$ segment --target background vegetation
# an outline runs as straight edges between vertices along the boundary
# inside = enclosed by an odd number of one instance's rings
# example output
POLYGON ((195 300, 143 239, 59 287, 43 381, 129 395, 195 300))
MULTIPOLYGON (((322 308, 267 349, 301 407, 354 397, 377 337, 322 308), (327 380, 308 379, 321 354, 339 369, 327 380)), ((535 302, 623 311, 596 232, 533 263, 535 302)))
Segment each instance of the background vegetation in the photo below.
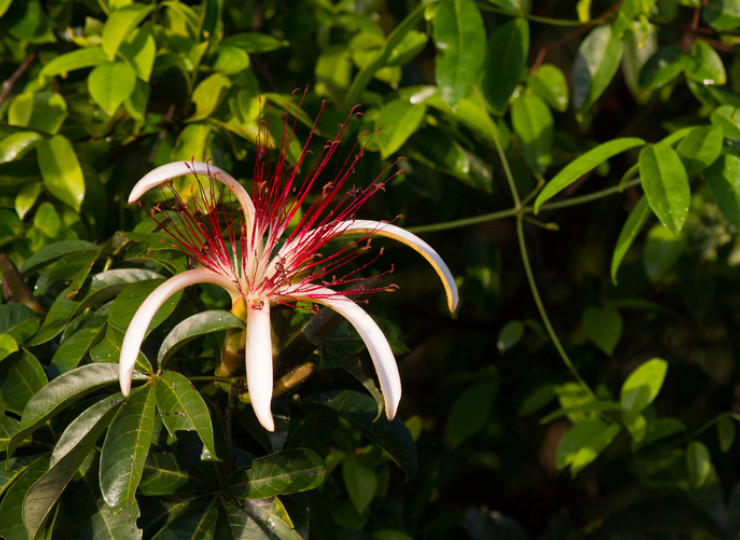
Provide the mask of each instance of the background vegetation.
MULTIPOLYGON (((0 0, 0 239, 4 297, 0 315, 0 536, 55 538, 423 538, 740 537, 740 463, 735 433, 739 417, 740 229, 740 6, 734 0, 537 0, 271 1, 0 0), (247 182, 253 168, 258 120, 268 99, 276 121, 287 108, 299 119, 297 139, 303 142, 324 98, 330 100, 316 128, 328 137, 355 104, 363 114, 345 141, 347 154, 364 131, 375 132, 354 180, 371 181, 399 156, 402 173, 364 208, 362 219, 391 219, 427 239, 443 256, 460 282, 461 306, 448 318, 436 277, 415 254, 389 246, 376 268, 401 290, 372 296, 369 309, 386 331, 397 354, 405 390, 397 420, 376 420, 378 396, 361 343, 350 327, 337 326, 315 352, 296 346, 283 350, 279 377, 310 360, 317 372, 275 400, 279 429, 268 438, 234 384, 212 381, 225 331, 242 324, 223 311, 220 318, 196 319, 203 310, 229 308, 215 288, 193 288, 163 308, 148 342, 149 382, 124 402, 118 393, 116 364, 123 334, 139 302, 163 279, 187 267, 187 259, 164 244, 147 212, 125 202, 132 185, 153 167, 175 160, 207 159, 247 182), (309 89, 300 113, 289 105, 293 90, 309 89)), ((311 314, 289 310, 291 331, 299 331, 311 314)))

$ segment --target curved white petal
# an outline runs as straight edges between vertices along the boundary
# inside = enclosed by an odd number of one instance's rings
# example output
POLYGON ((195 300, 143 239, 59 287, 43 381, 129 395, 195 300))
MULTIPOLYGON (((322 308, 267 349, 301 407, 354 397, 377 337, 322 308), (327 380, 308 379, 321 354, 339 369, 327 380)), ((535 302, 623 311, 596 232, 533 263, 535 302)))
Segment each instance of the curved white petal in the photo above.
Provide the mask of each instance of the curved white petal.
POLYGON ((233 193, 243 210, 248 227, 248 231, 252 231, 255 217, 255 208, 251 198, 242 185, 237 182, 231 175, 219 168, 203 162, 191 162, 179 161, 157 167, 139 180, 130 193, 128 200, 129 204, 137 201, 149 190, 168 180, 182 176, 193 174, 209 176, 225 184, 233 193))
POLYGON ((270 314, 269 302, 266 301, 258 305, 249 303, 247 307, 246 367, 247 377, 247 387, 251 403, 258 420, 267 431, 274 431, 274 422, 271 411, 271 403, 273 387, 273 371, 270 314))
MULTIPOLYGON (((350 234, 371 234, 390 238, 398 241, 412 248, 424 257, 432 266, 442 281, 445 291, 450 311, 454 313, 459 299, 457 286, 451 272, 446 264, 435 250, 427 243, 417 236, 399 227, 386 222, 368 220, 338 221, 333 231, 339 235, 350 234)), ((273 261, 281 262, 288 257, 298 240, 294 241, 282 247, 273 261)), ((316 229, 308 232, 303 236, 304 240, 317 233, 316 229)))
POLYGON ((142 343, 150 323, 159 308, 176 292, 190 285, 198 283, 211 283, 221 286, 229 292, 234 300, 240 296, 234 285, 230 280, 207 269, 195 269, 183 272, 167 280, 158 286, 145 300, 138 309, 131 321, 123 340, 119 360, 119 382, 123 394, 127 397, 130 392, 134 367, 142 343))
POLYGON ((325 305, 343 316, 354 326, 367 348, 377 373, 384 399, 387 418, 391 420, 395 417, 401 397, 401 381, 396 361, 386 337, 375 321, 361 308, 354 302, 343 296, 337 295, 331 290, 326 288, 320 288, 313 291, 310 296, 294 296, 296 298, 325 305), (314 294, 323 297, 317 299, 314 294))

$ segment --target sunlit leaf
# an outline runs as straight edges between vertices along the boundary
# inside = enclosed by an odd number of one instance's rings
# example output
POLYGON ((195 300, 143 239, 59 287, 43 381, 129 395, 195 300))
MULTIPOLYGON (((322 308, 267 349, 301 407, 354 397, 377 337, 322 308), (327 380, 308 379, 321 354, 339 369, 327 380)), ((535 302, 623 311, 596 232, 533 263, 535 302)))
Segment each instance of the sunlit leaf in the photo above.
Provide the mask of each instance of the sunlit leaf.
POLYGON ((607 424, 600 420, 589 420, 574 425, 563 435, 556 452, 556 465, 559 470, 571 465, 571 475, 574 476, 587 465, 594 461, 603 450, 613 441, 620 429, 617 424, 607 424))
POLYGON ((85 195, 85 184, 82 170, 74 149, 70 141, 61 135, 57 135, 50 139, 39 142, 37 150, 39 168, 46 187, 50 193, 79 212, 85 195))
POLYGON ((396 100, 385 105, 381 110, 376 122, 381 131, 375 135, 375 139, 381 150, 381 157, 384 159, 397 151, 416 130, 422 122, 427 108, 422 105, 415 105, 406 101, 396 100))
POLYGON ((691 48, 690 54, 682 56, 682 62, 684 70, 687 77, 705 85, 724 85, 727 79, 725 69, 719 54, 705 41, 699 39, 693 41, 691 48))
POLYGON ((638 138, 618 138, 602 144, 584 153, 572 161, 547 183, 534 202, 535 213, 539 211, 540 206, 545 202, 583 176, 610 158, 629 149, 644 145, 645 141, 638 138))
POLYGON ((579 114, 583 114, 601 95, 614 77, 621 61, 623 50, 623 44, 619 36, 614 34, 610 25, 601 25, 594 28, 583 41, 580 46, 572 71, 572 101, 579 114))
POLYGON ((127 37, 131 35, 132 30, 142 22, 155 7, 152 5, 146 5, 139 3, 133 3, 116 10, 110 14, 105 23, 102 34, 102 46, 109 60, 113 60, 120 45, 127 37))
POLYGON ((471 0, 456 0, 440 4, 434 18, 434 39, 438 52, 435 65, 436 80, 443 98, 452 109, 461 98, 465 96, 478 78, 483 64, 485 49, 485 30, 482 17, 475 3, 471 0))
POLYGON ((90 67, 94 67, 108 61, 108 57, 101 47, 85 47, 62 54, 51 59, 43 68, 40 73, 40 77, 49 77, 62 74, 79 69, 90 67))
POLYGON ((688 214, 690 203, 690 188, 686 171, 676 151, 666 144, 657 144, 644 147, 640 152, 639 163, 640 179, 651 208, 658 218, 676 237, 681 230, 688 214))
POLYGON ((666 361, 658 358, 654 358, 641 364, 627 377, 622 386, 620 397, 620 405, 624 411, 633 412, 639 412, 645 409, 657 396, 663 384, 664 379, 667 372, 668 365, 666 361))
POLYGON ((130 97, 136 86, 136 73, 130 65, 124 62, 109 62, 96 67, 88 76, 88 90, 93 100, 110 116, 114 115, 121 104, 130 97))
POLYGON ((20 158, 37 145, 42 139, 41 135, 32 131, 21 131, 7 136, 0 140, 0 163, 6 163, 20 158))

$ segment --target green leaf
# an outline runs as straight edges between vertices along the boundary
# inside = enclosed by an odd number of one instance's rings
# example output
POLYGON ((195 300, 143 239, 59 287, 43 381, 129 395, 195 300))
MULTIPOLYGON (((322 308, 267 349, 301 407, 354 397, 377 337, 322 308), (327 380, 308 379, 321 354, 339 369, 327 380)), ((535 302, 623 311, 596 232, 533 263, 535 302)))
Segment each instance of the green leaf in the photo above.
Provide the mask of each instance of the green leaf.
POLYGON ((192 95, 192 101, 196 107, 196 111, 187 121, 194 121, 203 120, 209 117, 219 104, 223 95, 231 86, 231 82, 229 78, 220 73, 214 73, 199 83, 192 95))
POLYGON ((511 114, 513 127, 521 142, 521 149, 527 164, 538 178, 552 162, 552 151, 554 130, 553 119, 548 107, 537 95, 523 94, 513 100, 511 114))
MULTIPOLYGON (((118 295, 112 305, 109 319, 109 323, 115 328, 125 333, 133 317, 140 306, 153 290, 163 282, 160 280, 147 280, 128 284, 118 295)), ((178 303, 182 293, 178 292, 169 299, 162 305, 153 319, 149 326, 148 332, 150 332, 165 320, 174 310, 178 303)))
POLYGON ((397 100, 385 105, 381 110, 376 121, 376 126, 382 130, 374 138, 381 150, 381 158, 385 159, 390 155, 397 151, 416 130, 424 118, 426 107, 422 105, 416 105, 407 101, 397 100))
MULTIPOLYGON (((23 348, 21 354, 11 356, 0 362, 0 410, 5 410, 20 415, 29 402, 44 386, 48 381, 41 365, 36 357, 23 348)), ((9 442, 8 457, 12 452, 12 443, 19 436, 17 432, 9 442)))
POLYGON ((26 184, 17 195, 15 199, 15 209, 19 217, 23 219, 32 208, 38 199, 42 189, 42 185, 39 181, 34 183, 26 184))
POLYGON ((88 90, 92 98, 109 116, 113 116, 121 104, 132 95, 136 86, 136 71, 128 64, 124 62, 110 62, 98 66, 92 70, 88 77, 88 90))
POLYGON ((269 52, 287 47, 289 43, 288 41, 279 39, 264 33, 238 33, 226 37, 222 42, 222 46, 234 47, 242 50, 248 53, 260 53, 269 52))
MULTIPOLYGON (((55 467, 63 458, 83 445, 89 443, 88 439, 92 438, 93 445, 108 425, 118 409, 124 401, 121 393, 108 395, 86 409, 82 413, 69 423, 59 438, 52 452, 49 468, 55 467)), ((88 445, 84 447, 89 450, 88 445)))
POLYGON ((122 291, 129 284, 147 280, 159 279, 163 279, 161 275, 151 270, 143 269, 128 268, 126 269, 115 269, 100 273, 92 276, 87 294, 78 307, 77 314, 89 308, 100 304, 114 297, 122 291))
POLYGON ((48 91, 33 93, 28 91, 18 95, 12 100, 8 109, 8 121, 10 125, 26 127, 50 134, 54 134, 59 130, 67 115, 67 106, 65 100, 60 94, 48 91))
POLYGON ((134 67, 137 77, 143 81, 148 82, 153 68, 156 52, 156 42, 149 29, 145 27, 136 29, 131 38, 121 44, 119 50, 122 56, 134 67))
POLYGON ((316 488, 322 484, 326 473, 326 467, 323 460, 312 450, 305 448, 294 448, 274 453, 254 460, 249 470, 240 470, 233 474, 229 482, 229 492, 233 497, 253 499, 263 499, 278 495, 302 492, 316 488))
POLYGON ((28 307, 22 304, 6 304, 0 305, 0 332, 7 334, 16 342, 23 343, 36 332, 39 326, 39 322, 35 313, 28 307))
MULTIPOLYGON (((12 454, 15 449, 26 437, 67 406, 101 387, 118 381, 118 366, 114 364, 89 364, 77 368, 61 375, 38 390, 24 408, 19 429, 9 443, 8 455, 12 454)), ((134 379, 141 380, 147 378, 135 372, 134 379)))
POLYGON ((706 85, 721 85, 725 84, 727 79, 725 69, 721 59, 717 52, 707 43, 702 40, 698 39, 693 41, 690 54, 682 56, 682 63, 684 71, 687 77, 693 80, 706 85))
POLYGON ((133 3, 116 10, 110 14, 105 23, 102 33, 102 46, 109 60, 113 60, 121 44, 127 37, 131 35, 133 29, 141 23, 149 14, 154 9, 154 5, 145 5, 138 3, 133 3))
POLYGON ((315 394, 303 399, 303 403, 314 404, 330 409, 340 416, 351 421, 374 443, 386 451, 398 466, 410 477, 414 474, 418 466, 418 460, 415 444, 408 430, 401 420, 397 417, 392 421, 388 421, 384 416, 375 420, 377 416, 377 407, 373 398, 369 396, 353 390, 346 390, 338 392, 327 392, 319 394, 315 394))
POLYGON ((641 151, 639 157, 639 167, 641 182, 651 208, 658 218, 675 236, 679 234, 688 215, 690 203, 690 188, 688 178, 683 165, 676 151, 667 144, 646 145, 641 151))
POLYGON ((229 540, 233 539, 256 540, 303 540, 302 536, 297 532, 280 500, 276 498, 266 502, 262 500, 254 501, 246 500, 240 501, 228 500, 224 502, 220 508, 220 516, 213 538, 229 540))
POLYGON ((718 31, 724 31, 733 30, 740 27, 740 3, 736 0, 709 0, 701 9, 702 18, 708 25, 718 31))
POLYGON ((47 314, 41 327, 31 340, 30 345, 39 345, 52 339, 60 333, 71 319, 79 303, 70 299, 67 294, 70 290, 66 290, 55 299, 47 314))
POLYGON ((613 156, 635 147, 644 145, 645 141, 638 138, 618 138, 602 144, 579 156, 565 167, 547 183, 536 199, 534 204, 535 214, 539 211, 541 205, 584 175, 603 163, 613 156))
POLYGON ((612 281, 616 286, 617 282, 617 272, 624 257, 635 239, 643 227, 651 213, 646 197, 642 196, 630 213, 619 235, 613 254, 611 264, 611 275, 612 281))
POLYGON ((718 126, 703 126, 694 129, 681 141, 676 150, 683 163, 689 176, 699 173, 711 165, 719 156, 722 149, 724 138, 724 133, 722 128, 718 126))
MULTIPOLYGON (((19 421, 4 414, 0 415, 0 453, 5 453, 7 450, 8 443, 13 434, 17 431, 19 421)), ((4 487, 1 481, 0 482, 0 495, 2 492, 4 487)), ((5 460, 5 465, 8 465, 7 460, 5 460)), ((0 480, 3 479, 0 474, 0 480)))
POLYGON ((626 427, 635 443, 643 441, 647 432, 647 420, 641 413, 629 411, 628 412, 624 412, 622 416, 626 427))
POLYGON ((216 58, 212 65, 214 70, 227 74, 232 74, 240 72, 247 69, 250 64, 250 60, 248 53, 237 47, 221 45, 218 49, 216 58))
POLYGON ((97 324, 93 326, 86 326, 78 330, 70 336, 65 338, 53 355, 48 371, 50 376, 54 377, 76 368, 88 352, 94 343, 98 341, 104 334, 105 326, 105 317, 96 317, 97 324))
POLYGON ((71 253, 78 252, 93 252, 97 253, 100 249, 94 244, 86 241, 76 240, 71 240, 51 243, 45 246, 24 262, 20 269, 21 273, 26 275, 52 263, 71 253))
POLYGON ((155 534, 151 539, 159 540, 197 539, 202 538, 207 539, 216 538, 215 531, 219 515, 218 509, 213 499, 198 498, 182 503, 185 507, 175 518, 170 521, 155 534))
POLYGON ((729 416, 721 416, 717 422, 717 429, 718 441, 721 452, 726 453, 733 445, 735 437, 735 424, 733 418, 729 416))
POLYGON ((734 107, 730 105, 723 105, 717 108, 710 114, 710 120, 712 124, 723 128, 726 137, 736 140, 740 140, 740 107, 734 107))
POLYGON ((88 455, 107 426, 121 400, 114 401, 114 407, 108 397, 87 409, 84 413, 69 425, 62 435, 56 447, 48 470, 27 492, 23 505, 23 521, 30 538, 34 538, 46 519, 47 519, 66 486, 77 472, 82 463, 88 455), (57 453, 61 444, 63 450, 57 453))
POLYGON ((656 398, 662 386, 667 370, 668 366, 666 361, 658 358, 654 358, 643 363, 634 370, 627 378, 622 385, 620 397, 620 405, 623 411, 628 412, 641 412, 656 398))
POLYGON ((622 335, 623 324, 621 314, 615 309, 610 307, 604 308, 588 307, 584 312, 582 318, 583 329, 588 339, 606 354, 611 356, 622 335))
POLYGON ((23 131, 11 134, 5 137, 0 140, 0 163, 6 163, 20 158, 36 145, 42 138, 41 134, 31 131, 23 131))
POLYGON ((165 371, 155 386, 157 407, 161 414, 161 419, 171 436, 178 430, 194 430, 198 433, 211 459, 217 459, 214 443, 213 429, 208 408, 206 404, 198 391, 194 389, 186 377, 174 371, 165 371))
POLYGON ((109 428, 102 448, 100 460, 100 485, 103 496, 109 507, 120 508, 132 503, 144 470, 146 457, 151 443, 155 420, 155 394, 153 386, 147 385, 134 390, 118 410, 109 428))
POLYGON ((563 435, 556 452, 556 465, 559 470, 571 465, 571 475, 574 476, 587 465, 594 461, 603 450, 609 445, 619 432, 619 426, 615 424, 607 424, 600 420, 589 420, 574 425, 563 435))
POLYGON ((513 320, 506 323, 499 332, 497 340, 497 347, 500 352, 504 353, 516 345, 520 341, 524 334, 524 324, 518 320, 513 320))
POLYGON ((378 484, 378 479, 374 468, 361 459, 354 457, 346 458, 342 463, 342 475, 344 483, 350 499, 358 514, 362 515, 366 511, 373 499, 377 490, 378 484))
POLYGON ((208 490, 212 485, 208 478, 201 478, 198 474, 198 469, 193 468, 179 453, 169 451, 151 452, 147 457, 145 470, 138 488, 141 494, 148 496, 156 496, 171 495, 177 492, 188 492, 208 490))
POLYGON ((482 382, 467 389, 459 395, 453 403, 446 421, 446 435, 451 446, 455 448, 482 430, 488 422, 496 395, 498 391, 498 384, 491 382, 482 382))
POLYGON ((639 83, 642 88, 648 91, 654 90, 661 87, 675 79, 683 70, 684 66, 682 59, 684 53, 682 47, 675 45, 671 45, 659 48, 647 61, 640 71, 639 79, 639 83))
POLYGON ((359 99, 360 95, 372 79, 377 71, 384 67, 393 50, 401 43, 408 33, 414 30, 416 25, 423 15, 426 8, 425 4, 419 4, 414 10, 410 12, 402 22, 396 26, 387 39, 384 47, 378 54, 374 61, 362 68, 353 81, 349 89, 345 98, 345 104, 354 105, 359 99))
POLYGON ((0 361, 6 358, 11 354, 18 351, 18 345, 15 339, 12 334, 8 333, 0 333, 0 361))
POLYGON ((244 322, 230 312, 222 310, 210 310, 192 316, 179 323, 167 336, 160 347, 157 360, 160 365, 164 364, 178 349, 193 340, 209 333, 230 329, 244 329, 244 322))
POLYGON ((36 282, 34 293, 38 295, 46 293, 51 286, 58 282, 63 281, 67 284, 66 290, 62 293, 68 298, 73 298, 76 296, 87 277, 99 253, 99 248, 92 251, 69 253, 63 255, 60 259, 49 266, 41 273, 36 282))
POLYGON ((39 74, 39 77, 50 77, 61 74, 65 74, 74 70, 97 66, 104 63, 108 62, 108 57, 100 46, 88 47, 73 50, 55 57, 46 64, 39 74))
POLYGON ((568 85, 565 77, 562 71, 557 67, 551 64, 542 64, 533 75, 529 75, 528 82, 529 85, 535 93, 547 102, 549 106, 558 111, 563 112, 567 110, 569 94, 568 85))
POLYGON ((482 67, 485 50, 485 30, 482 17, 475 3, 471 0, 455 0, 440 4, 434 16, 434 40, 438 51, 435 67, 436 81, 445 102, 452 108, 466 95, 478 79, 482 67))
POLYGON ((689 476, 692 486, 696 489, 701 488, 706 482, 712 470, 712 464, 709 451, 705 445, 698 441, 693 441, 687 446, 686 453, 686 463, 688 468, 689 476))
POLYGON ((643 256, 645 270, 648 277, 652 283, 657 283, 663 281, 668 275, 675 265, 688 244, 688 239, 686 235, 682 235, 677 239, 663 224, 658 224, 651 228, 648 233, 644 247, 643 256))
POLYGON ((621 61, 623 50, 623 45, 619 36, 614 34, 610 25, 600 25, 593 29, 581 44, 572 70, 572 96, 573 104, 581 116, 601 95, 614 77, 621 61))
POLYGON ((704 177, 712 192, 718 207, 724 216, 736 229, 740 230, 740 157, 726 153, 718 159, 704 172, 704 177))
POLYGON ((85 185, 83 173, 75 151, 70 141, 61 135, 56 135, 50 139, 39 142, 37 150, 39 168, 45 185, 50 193, 79 213, 85 194, 85 185))
POLYGON ((509 100, 524 74, 529 44, 529 27, 525 18, 516 18, 494 29, 488 41, 481 83, 481 90, 488 104, 498 113, 503 113, 509 100))
POLYGON ((0 503, 0 532, 6 540, 24 540, 28 538, 22 519, 22 509, 24 498, 31 487, 48 469, 48 458, 44 457, 33 462, 22 472, 9 488, 0 503))
POLYGON ((200 160, 207 159, 207 148, 208 138, 211 132, 211 128, 208 124, 202 123, 194 123, 188 125, 181 131, 171 155, 170 159, 173 161, 189 161, 193 159, 200 160))

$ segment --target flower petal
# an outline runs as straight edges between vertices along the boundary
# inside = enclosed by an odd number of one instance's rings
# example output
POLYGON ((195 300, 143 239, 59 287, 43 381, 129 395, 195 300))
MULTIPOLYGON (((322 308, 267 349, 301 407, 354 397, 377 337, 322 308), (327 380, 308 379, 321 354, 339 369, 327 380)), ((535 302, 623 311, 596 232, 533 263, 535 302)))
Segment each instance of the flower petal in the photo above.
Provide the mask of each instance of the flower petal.
POLYGON ((424 257, 432 266, 439 276, 443 283, 448 301, 448 307, 453 313, 459 300, 457 286, 451 272, 446 264, 435 250, 422 239, 400 227, 384 222, 365 220, 338 222, 337 227, 342 235, 347 234, 371 234, 390 238, 398 241, 412 248, 424 257))
POLYGON ((274 431, 274 422, 271 411, 271 403, 273 387, 273 367, 271 333, 270 312, 269 302, 265 301, 259 304, 248 302, 247 311, 246 362, 247 386, 251 403, 257 418, 264 428, 270 431, 274 431))
POLYGON ((380 328, 368 314, 354 302, 346 297, 338 295, 332 290, 325 288, 319 288, 307 296, 295 296, 295 298, 325 305, 346 318, 356 329, 367 348, 376 370, 385 402, 386 415, 390 421, 395 417, 401 397, 401 381, 396 362, 390 346, 385 336, 380 328), (313 293, 319 297, 312 297, 313 293))
POLYGON ((138 201, 146 192, 168 180, 182 176, 193 174, 212 177, 226 185, 233 193, 243 210, 248 226, 247 230, 251 231, 253 227, 255 212, 253 201, 242 185, 237 182, 231 175, 219 168, 207 163, 193 161, 191 162, 179 161, 157 167, 139 180, 130 193, 128 200, 129 204, 138 201))
POLYGON ((123 340, 119 360, 119 381, 122 392, 126 397, 130 392, 133 372, 137 357, 148 328, 159 307, 178 291, 190 285, 198 283, 211 283, 221 286, 231 294, 233 300, 240 296, 234 285, 230 280, 207 269, 195 269, 183 272, 167 280, 158 286, 145 300, 138 309, 130 323, 123 340))

